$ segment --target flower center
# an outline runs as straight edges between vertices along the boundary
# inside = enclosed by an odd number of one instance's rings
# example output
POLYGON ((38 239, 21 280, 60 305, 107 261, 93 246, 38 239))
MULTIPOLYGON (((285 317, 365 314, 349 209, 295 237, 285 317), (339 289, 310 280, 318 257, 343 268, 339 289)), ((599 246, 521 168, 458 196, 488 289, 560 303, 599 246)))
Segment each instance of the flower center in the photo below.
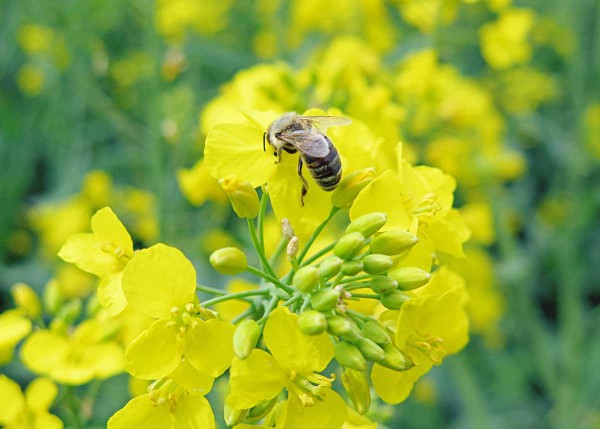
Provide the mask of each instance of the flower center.
POLYGON ((149 386, 150 392, 150 399, 154 407, 156 407, 168 404, 170 411, 174 413, 177 402, 184 392, 184 388, 171 380, 159 380, 149 386))
POLYGON ((436 215, 443 207, 437 200, 437 195, 434 193, 430 193, 423 196, 421 200, 417 203, 412 213, 420 219, 424 217, 432 217, 436 215))
POLYGON ((310 373, 309 375, 305 376, 299 374, 295 371, 291 371, 288 375, 288 377, 291 382, 288 386, 289 390, 298 396, 304 407, 309 407, 314 405, 316 400, 322 401, 324 398, 327 392, 331 387, 332 383, 335 379, 335 374, 331 374, 330 378, 324 376, 316 373, 310 373))
POLYGON ((103 242, 101 245, 101 250, 104 252, 114 256, 121 265, 122 269, 131 258, 131 255, 128 255, 126 251, 110 242, 103 242))
POLYGON ((414 331, 410 336, 406 343, 412 351, 423 355, 436 364, 441 364, 442 360, 446 355, 446 351, 443 346, 444 340, 439 337, 430 337, 423 335, 417 331, 414 331))
POLYGON ((188 329, 189 328, 196 328, 199 322, 215 318, 215 314, 211 311, 204 308, 199 304, 189 303, 181 307, 173 306, 170 311, 171 315, 171 320, 167 323, 167 328, 178 327, 179 335, 183 336, 188 329))

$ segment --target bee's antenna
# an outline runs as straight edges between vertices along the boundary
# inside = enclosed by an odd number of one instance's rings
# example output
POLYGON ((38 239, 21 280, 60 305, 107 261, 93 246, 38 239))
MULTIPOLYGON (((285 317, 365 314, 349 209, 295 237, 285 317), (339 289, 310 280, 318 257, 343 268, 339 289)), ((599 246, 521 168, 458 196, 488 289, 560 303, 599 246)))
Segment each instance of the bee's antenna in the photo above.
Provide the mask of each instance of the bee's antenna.
POLYGON ((266 134, 268 133, 264 132, 263 135, 263 151, 266 152, 266 134))

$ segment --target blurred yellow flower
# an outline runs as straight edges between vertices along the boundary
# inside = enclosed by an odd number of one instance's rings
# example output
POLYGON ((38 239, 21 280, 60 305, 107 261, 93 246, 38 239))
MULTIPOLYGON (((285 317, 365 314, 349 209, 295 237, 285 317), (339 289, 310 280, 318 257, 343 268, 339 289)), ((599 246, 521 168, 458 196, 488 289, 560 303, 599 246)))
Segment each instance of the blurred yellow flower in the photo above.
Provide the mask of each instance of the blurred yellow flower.
POLYGON ((29 318, 25 317, 20 310, 14 309, 0 313, 0 365, 4 365, 12 360, 13 355, 16 345, 30 333, 32 328, 32 324, 29 318))
POLYGON ((226 204, 228 201, 228 197, 219 185, 217 180, 211 176, 203 158, 196 162, 192 168, 188 169, 179 169, 177 176, 179 186, 184 196, 192 205, 199 206, 203 205, 207 201, 214 201, 220 204, 226 204))
POLYGON ((55 34, 52 28, 35 24, 24 24, 19 29, 17 35, 17 39, 22 49, 29 54, 50 51, 55 34))
POLYGON ((17 84, 22 91, 27 95, 32 96, 38 95, 44 87, 45 79, 43 69, 34 63, 26 63, 17 71, 17 84))

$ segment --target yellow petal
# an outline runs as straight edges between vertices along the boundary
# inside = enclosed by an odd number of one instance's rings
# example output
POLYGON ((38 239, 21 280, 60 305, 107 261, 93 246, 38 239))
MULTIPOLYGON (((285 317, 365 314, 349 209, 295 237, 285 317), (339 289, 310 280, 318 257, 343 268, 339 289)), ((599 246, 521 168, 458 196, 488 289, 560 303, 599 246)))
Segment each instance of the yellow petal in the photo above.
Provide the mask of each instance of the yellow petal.
POLYGON ((0 424, 6 424, 15 420, 19 414, 23 412, 26 405, 24 397, 18 384, 4 375, 0 375, 0 405, 0 424))
POLYGON ((25 396, 28 406, 35 411, 46 411, 50 408, 58 393, 58 389, 55 383, 51 379, 43 377, 35 379, 30 383, 25 392, 25 396))
POLYGON ((314 405, 310 407, 304 407, 298 397, 294 394, 290 394, 283 412, 277 423, 276 429, 304 429, 308 428, 331 429, 339 429, 346 419, 347 413, 347 407, 343 399, 334 391, 330 390, 326 395, 323 401, 315 401, 314 405))
POLYGON ((296 235, 302 239, 307 238, 322 221, 326 219, 332 209, 331 194, 321 189, 311 176, 305 164, 303 168, 303 175, 309 184, 309 188, 304 200, 305 206, 301 205, 302 180, 297 173, 298 155, 283 153, 282 160, 271 173, 268 178, 269 194, 274 212, 278 219, 287 218, 293 227, 296 235))
POLYGON ((376 212, 385 213, 388 219, 382 230, 383 231, 392 227, 399 227, 408 230, 411 224, 411 219, 405 209, 403 198, 408 198, 408 196, 402 194, 403 190, 402 179, 397 176, 393 171, 388 170, 368 184, 359 194, 355 200, 350 211, 350 218, 353 220, 365 214, 376 212))
POLYGON ((210 320, 205 322, 199 322, 194 327, 190 327, 185 334, 184 341, 184 354, 198 371, 210 376, 217 377, 223 373, 231 364, 233 357, 233 335, 235 328, 233 324, 217 320, 210 320))
POLYGON ((175 371, 168 376, 171 379, 186 389, 189 394, 198 394, 203 396, 210 392, 215 378, 201 373, 192 365, 190 364, 188 359, 183 359, 175 371))
POLYGON ((107 429, 129 429, 133 428, 156 429, 174 429, 174 419, 167 406, 153 406, 148 394, 144 394, 129 401, 122 409, 118 411, 109 419, 107 429))
POLYGON ((213 413, 210 405, 207 399, 201 396, 195 396, 184 394, 177 403, 174 414, 175 420, 175 428, 180 429, 215 429, 215 422, 213 413))
POLYGON ((92 217, 91 222, 91 227, 93 232, 100 240, 111 243, 117 247, 117 251, 123 252, 128 255, 133 255, 133 244, 129 234, 124 226, 112 210, 110 207, 104 207, 96 212, 92 217))
POLYGON ((129 304, 134 310, 155 318, 170 317, 172 307, 182 307, 186 304, 192 302, 195 294, 196 284, 196 275, 193 265, 178 249, 162 244, 157 244, 147 249, 141 250, 128 264, 124 272, 122 283, 124 292, 129 304))
POLYGON ((56 333, 46 330, 42 330, 33 333, 25 342, 21 350, 22 361, 32 372, 40 374, 47 374, 66 360, 69 352, 69 344, 66 338, 56 333))
POLYGON ((20 315, 15 311, 8 311, 0 314, 0 349, 11 349, 20 341, 30 333, 32 325, 31 321, 27 318, 20 315))
POLYGON ((412 390, 414 384, 419 378, 430 370, 432 366, 432 362, 424 362, 422 366, 414 367, 407 371, 398 372, 384 367, 377 364, 374 365, 371 374, 371 379, 375 390, 378 396, 384 401, 390 404, 397 404, 404 401, 409 395, 412 390))
POLYGON ((267 182, 270 172, 275 168, 273 152, 268 148, 264 153, 262 144, 264 131, 251 124, 221 124, 212 128, 207 136, 205 144, 205 163, 213 177, 219 179, 234 174, 249 182, 255 187, 260 186, 267 182))
POLYGON ((89 361, 95 366, 94 373, 97 378, 104 379, 111 377, 122 372, 123 372, 125 364, 124 356, 124 352, 121 346, 114 342, 108 342, 90 346, 86 349, 86 354, 90 356, 89 361))
POLYGON ((163 377, 174 371, 179 364, 181 357, 180 345, 178 339, 178 331, 176 326, 168 326, 170 319, 162 319, 153 323, 150 328, 144 331, 129 344, 125 352, 125 369, 131 374, 139 378, 146 379, 158 379, 163 377))
POLYGON ((265 327, 264 334, 265 343, 280 366, 289 372, 293 370, 301 374, 306 374, 323 371, 334 356, 333 346, 327 334, 308 336, 304 334, 299 330, 297 322, 298 316, 289 312, 286 307, 279 307, 271 313, 265 327))
POLYGON ((97 294, 100 304, 104 307, 108 309, 109 313, 113 316, 120 314, 125 308, 127 304, 127 300, 123 291, 122 284, 123 271, 119 271, 108 275, 102 279, 98 287, 97 294))
POLYGON ((287 378, 273 357, 264 351, 256 348, 246 360, 241 360, 234 358, 230 372, 230 393, 226 399, 227 404, 234 409, 248 409, 258 404, 263 401, 271 399, 278 395, 285 385, 287 378))
POLYGON ((431 269, 434 257, 435 249, 432 242, 426 234, 419 231, 418 235, 419 241, 411 248, 397 257, 397 266, 402 267, 417 267, 429 272, 431 269))
POLYGON ((429 224, 427 228, 427 234, 433 243, 437 251, 442 252, 460 258, 465 256, 463 250, 463 244, 469 239, 471 234, 458 210, 453 209, 448 212, 446 217, 437 222, 429 224))
POLYGON ((99 277, 104 277, 110 273, 121 264, 116 255, 108 250, 105 244, 93 234, 89 233, 74 234, 70 236, 60 250, 58 256, 66 262, 73 263, 79 268, 84 271, 94 274, 99 277))
POLYGON ((33 429, 63 429, 64 425, 62 421, 56 416, 46 412, 41 413, 37 413, 34 418, 34 422, 33 429))

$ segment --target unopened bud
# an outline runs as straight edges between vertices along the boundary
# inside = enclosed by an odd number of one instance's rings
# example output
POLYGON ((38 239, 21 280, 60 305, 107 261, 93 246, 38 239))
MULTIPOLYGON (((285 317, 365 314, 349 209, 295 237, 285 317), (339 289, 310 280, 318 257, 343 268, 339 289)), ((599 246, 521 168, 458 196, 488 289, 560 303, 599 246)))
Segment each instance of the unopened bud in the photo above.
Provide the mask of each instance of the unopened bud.
POLYGON ((391 342, 390 336, 385 328, 378 323, 374 321, 368 321, 362 328, 362 332, 363 336, 380 345, 387 344, 391 342))
POLYGON ((397 281, 399 289, 407 291, 418 288, 428 283, 431 277, 430 273, 422 269, 415 267, 400 267, 390 272, 389 277, 397 281))
POLYGON ((336 344, 334 348, 334 352, 335 358, 340 365, 360 371, 364 371, 367 365, 366 361, 363 355, 358 348, 354 345, 343 341, 336 344))
POLYGON ((249 410, 246 418, 248 421, 255 422, 260 420, 264 418, 274 407, 277 403, 280 397, 276 396, 269 400, 262 402, 249 410))
POLYGON ((260 337, 261 329, 260 325, 255 320, 247 319, 240 323, 235 330, 233 337, 233 348, 235 356, 240 360, 244 360, 248 358, 255 347, 260 337))
POLYGON ((57 279, 51 279, 46 285, 44 289, 43 296, 43 301, 46 311, 52 315, 56 314, 60 308, 63 302, 63 296, 60 289, 57 279))
POLYGON ((209 260, 212 266, 219 272, 223 274, 232 275, 240 274, 246 270, 248 265, 246 255, 239 249, 232 247, 228 247, 219 249, 211 254, 209 260))
POLYGON ((411 299, 405 295, 401 291, 396 290, 389 293, 381 295, 380 298, 381 304, 386 308, 392 310, 399 310, 405 302, 411 299))
POLYGON ((299 249, 299 241, 298 237, 295 236, 290 239, 286 249, 286 253, 288 260, 291 260, 297 256, 299 249))
POLYGON ((233 426, 237 425, 242 422, 245 418, 248 412, 249 411, 245 409, 241 410, 232 408, 225 402, 224 409, 224 419, 227 426, 233 426))
POLYGON ((363 236, 367 238, 377 232, 380 228, 384 226, 387 221, 387 215, 384 213, 370 213, 359 217, 350 223, 346 229, 345 233, 356 232, 360 232, 363 236))
POLYGON ((342 383, 354 407, 359 414, 364 414, 370 409, 371 399, 369 382, 366 375, 363 371, 358 371, 351 368, 345 368, 341 376, 342 383))
POLYGON ((363 269, 366 273, 371 274, 378 274, 384 272, 388 270, 392 267, 394 263, 392 258, 388 255, 376 254, 372 254, 364 257, 362 261, 364 267, 363 269))
POLYGON ((357 274, 361 272, 363 269, 363 265, 362 261, 347 261, 343 263, 341 271, 344 275, 352 276, 357 274))
POLYGON ((316 310, 321 311, 329 311, 335 308, 339 300, 340 296, 340 292, 335 289, 327 288, 325 289, 321 289, 311 296, 310 301, 311 307, 316 310))
POLYGON ((399 284, 394 280, 386 276, 377 276, 372 278, 370 282, 368 283, 368 287, 372 289, 375 293, 384 294, 390 293, 396 290, 399 284))
POLYGON ((364 189, 375 177, 375 171, 372 167, 356 171, 349 174, 342 180, 332 194, 331 199, 333 205, 339 208, 344 208, 350 206, 354 201, 362 189, 364 189))
POLYGON ((344 235, 339 239, 334 248, 333 251, 335 255, 345 260, 349 260, 355 257, 360 251, 364 246, 365 242, 365 238, 361 233, 357 232, 353 232, 344 235))
POLYGON ((343 261, 339 257, 335 256, 331 256, 321 262, 318 269, 319 276, 324 280, 328 280, 338 274, 341 270, 343 261))
POLYGON ((281 224, 282 234, 287 240, 291 240, 295 235, 294 231, 288 219, 284 217, 281 221, 281 224))
POLYGON ((35 291, 28 285, 24 283, 15 283, 11 289, 11 294, 17 307, 25 311, 28 317, 35 319, 40 317, 42 309, 40 300, 35 291))
POLYGON ((318 311, 314 310, 309 310, 300 314, 298 320, 298 324, 300 331, 307 335, 317 335, 325 331, 328 325, 326 316, 322 313, 318 311))
POLYGON ((63 321, 68 325, 72 324, 78 319, 81 314, 82 310, 82 301, 79 299, 73 299, 62 306, 58 312, 57 318, 63 321))
POLYGON ((350 341, 356 340, 360 338, 362 334, 356 323, 349 318, 337 315, 333 315, 327 319, 328 327, 328 332, 333 335, 346 339, 350 341))
POLYGON ((356 343, 357 346, 366 359, 374 362, 378 362, 384 359, 384 350, 378 345, 373 341, 367 338, 361 337, 356 343))
POLYGON ((308 266, 299 269, 295 274, 293 278, 293 284, 300 292, 305 293, 309 293, 313 291, 319 284, 320 279, 317 268, 312 266, 308 266))
POLYGON ((408 250, 418 242, 418 238, 413 234, 405 230, 399 229, 395 229, 384 232, 373 239, 370 245, 370 249, 372 253, 378 253, 386 255, 396 255, 408 250))
POLYGON ((377 363, 383 366, 397 371, 404 371, 414 367, 414 364, 410 358, 403 353, 392 343, 389 343, 382 346, 385 354, 384 359, 377 363))
POLYGON ((230 175, 219 180, 219 183, 222 188, 228 195, 235 213, 241 218, 245 218, 252 219, 258 216, 260 209, 260 203, 257 192, 251 184, 236 175, 230 175))

